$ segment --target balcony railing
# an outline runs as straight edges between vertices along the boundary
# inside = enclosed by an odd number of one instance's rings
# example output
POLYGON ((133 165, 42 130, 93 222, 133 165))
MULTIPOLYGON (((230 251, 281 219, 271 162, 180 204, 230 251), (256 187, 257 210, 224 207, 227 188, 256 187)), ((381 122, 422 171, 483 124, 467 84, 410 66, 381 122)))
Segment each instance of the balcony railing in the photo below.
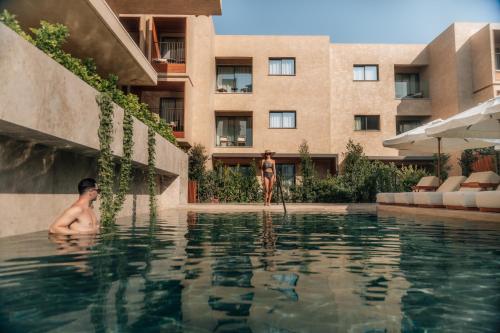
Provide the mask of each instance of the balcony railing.
POLYGON ((171 125, 174 132, 184 132, 184 108, 161 108, 155 107, 157 108, 150 108, 151 111, 158 114, 167 124, 171 125))
POLYGON ((155 49, 160 53, 153 60, 160 63, 163 62, 170 64, 185 64, 185 44, 182 40, 178 42, 159 42, 155 43, 155 49))

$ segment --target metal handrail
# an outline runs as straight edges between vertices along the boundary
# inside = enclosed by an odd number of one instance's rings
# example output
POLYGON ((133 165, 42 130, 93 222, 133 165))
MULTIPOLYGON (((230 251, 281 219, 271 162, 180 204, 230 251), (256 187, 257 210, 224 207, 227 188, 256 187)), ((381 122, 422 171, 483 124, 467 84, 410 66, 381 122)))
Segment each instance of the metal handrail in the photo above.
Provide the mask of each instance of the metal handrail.
POLYGON ((185 64, 185 44, 182 40, 178 42, 156 42, 155 44, 157 45, 160 52, 159 58, 154 59, 159 62, 163 60, 168 63, 181 64, 185 64))

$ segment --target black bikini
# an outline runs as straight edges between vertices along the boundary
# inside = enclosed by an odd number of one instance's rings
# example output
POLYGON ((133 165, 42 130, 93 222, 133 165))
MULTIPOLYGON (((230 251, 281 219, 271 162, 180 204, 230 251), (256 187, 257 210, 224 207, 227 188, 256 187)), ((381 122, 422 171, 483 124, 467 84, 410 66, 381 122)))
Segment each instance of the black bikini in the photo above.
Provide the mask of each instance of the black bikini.
MULTIPOLYGON (((263 165, 263 169, 265 170, 273 167, 273 163, 272 162, 264 161, 263 165)), ((274 174, 273 172, 264 171, 264 177, 269 178, 267 179, 271 180, 274 174)))

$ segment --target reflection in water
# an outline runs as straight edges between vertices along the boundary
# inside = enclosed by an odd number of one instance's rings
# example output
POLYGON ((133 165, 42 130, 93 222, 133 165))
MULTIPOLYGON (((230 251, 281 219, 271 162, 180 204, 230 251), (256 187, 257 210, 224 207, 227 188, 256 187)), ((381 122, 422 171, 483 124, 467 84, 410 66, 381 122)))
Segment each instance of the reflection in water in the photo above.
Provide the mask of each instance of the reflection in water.
POLYGON ((121 225, 96 236, 72 237, 51 236, 41 233, 4 239, 0 243, 0 332, 75 332, 79 331, 158 332, 381 332, 462 331, 493 332, 500 326, 498 318, 500 294, 498 282, 500 256, 499 227, 491 224, 446 224, 438 222, 413 221, 364 215, 292 214, 285 222, 282 216, 266 212, 251 214, 208 214, 174 211, 150 223, 143 219, 121 221, 121 225))

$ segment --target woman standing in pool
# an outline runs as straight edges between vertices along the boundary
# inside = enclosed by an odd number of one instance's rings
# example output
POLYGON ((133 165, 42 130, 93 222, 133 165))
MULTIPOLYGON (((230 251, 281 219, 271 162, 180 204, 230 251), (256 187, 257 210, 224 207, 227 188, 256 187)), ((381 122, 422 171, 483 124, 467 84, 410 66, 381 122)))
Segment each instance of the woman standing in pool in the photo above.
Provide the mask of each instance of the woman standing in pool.
POLYGON ((263 180, 264 194, 265 192, 264 198, 265 200, 264 205, 268 206, 270 204, 272 196, 273 187, 276 180, 276 170, 275 161, 271 158, 274 153, 269 150, 265 150, 264 154, 264 158, 261 162, 261 176, 263 180))

